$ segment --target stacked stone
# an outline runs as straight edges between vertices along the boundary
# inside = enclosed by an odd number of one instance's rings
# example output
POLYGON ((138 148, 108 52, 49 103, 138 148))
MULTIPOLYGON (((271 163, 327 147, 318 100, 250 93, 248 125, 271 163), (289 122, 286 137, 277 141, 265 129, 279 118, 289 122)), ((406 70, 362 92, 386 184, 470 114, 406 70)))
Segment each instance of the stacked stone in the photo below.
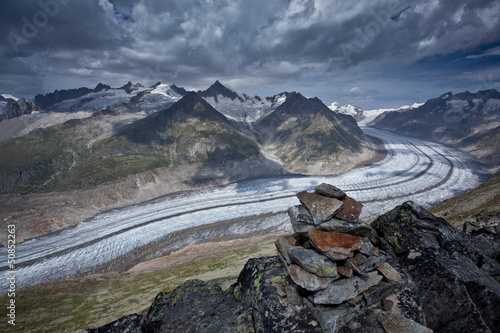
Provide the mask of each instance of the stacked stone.
POLYGON ((281 238, 276 241, 277 252, 291 279, 301 294, 308 299, 311 310, 322 324, 324 331, 334 332, 361 312, 364 307, 374 304, 391 294, 394 289, 393 284, 381 282, 383 280, 391 282, 400 279, 399 274, 385 262, 387 258, 364 237, 371 231, 371 227, 360 220, 362 204, 347 195, 337 187, 324 183, 317 186, 314 193, 304 191, 296 194, 302 205, 291 207, 288 212, 295 233, 293 237, 281 238))

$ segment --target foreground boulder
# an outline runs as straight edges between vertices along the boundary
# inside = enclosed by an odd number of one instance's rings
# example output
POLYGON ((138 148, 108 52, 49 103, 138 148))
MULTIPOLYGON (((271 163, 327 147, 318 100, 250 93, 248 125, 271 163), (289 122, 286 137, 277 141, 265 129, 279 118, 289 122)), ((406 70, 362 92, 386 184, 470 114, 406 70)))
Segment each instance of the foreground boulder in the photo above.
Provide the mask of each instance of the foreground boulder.
POLYGON ((434 216, 421 207, 412 202, 407 202, 376 219, 372 224, 373 229, 371 241, 387 252, 389 263, 396 268, 418 296, 426 326, 437 332, 498 332, 500 327, 500 283, 498 279, 500 275, 500 265, 498 261, 500 250, 499 238, 492 235, 483 234, 470 236, 455 229, 443 219, 434 216))
MULTIPOLYGON (((295 235, 278 239, 276 245, 278 256, 250 259, 242 270, 236 283, 225 292, 215 283, 196 280, 188 281, 169 293, 159 293, 146 315, 130 315, 90 332, 341 332, 401 333, 424 332, 500 332, 500 266, 499 262, 500 242, 498 236, 484 233, 469 235, 453 228, 444 220, 434 216, 413 202, 407 202, 376 219, 367 229, 368 235, 364 237, 323 230, 322 225, 330 222, 312 218, 309 208, 302 206, 292 207, 290 215, 295 235)), ((317 195, 333 195, 346 199, 335 187, 323 186, 317 195)), ((365 224, 355 218, 356 222, 343 222, 355 224, 365 224)), ((339 213, 325 212, 326 216, 339 213)))

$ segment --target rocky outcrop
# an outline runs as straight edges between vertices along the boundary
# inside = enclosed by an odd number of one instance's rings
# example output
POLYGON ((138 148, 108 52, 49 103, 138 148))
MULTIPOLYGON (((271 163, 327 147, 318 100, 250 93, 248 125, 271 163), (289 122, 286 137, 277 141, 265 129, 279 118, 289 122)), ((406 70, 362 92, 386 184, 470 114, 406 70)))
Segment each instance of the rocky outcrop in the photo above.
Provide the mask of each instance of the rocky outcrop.
MULTIPOLYGON (((453 228, 444 220, 434 216, 413 202, 408 202, 377 218, 362 236, 355 232, 325 231, 322 225, 331 221, 319 222, 310 209, 313 203, 290 208, 295 234, 275 241, 278 256, 250 259, 241 272, 236 283, 224 292, 214 282, 188 281, 169 293, 159 293, 146 315, 130 315, 90 332, 341 332, 407 333, 414 332, 498 332, 500 300, 500 266, 498 259, 500 244, 498 237, 488 234, 468 235, 453 228)), ((358 217, 355 222, 344 222, 354 224, 364 224, 358 217)), ((315 195, 325 196, 325 192, 316 190, 315 195)))
POLYGON ((402 274, 403 278, 414 290, 420 302, 426 325, 435 331, 442 332, 497 332, 500 325, 500 316, 498 312, 500 305, 500 265, 498 261, 500 250, 500 244, 498 236, 484 234, 476 235, 468 235, 453 228, 445 220, 434 216, 421 207, 410 201, 379 217, 372 224, 373 230, 370 239, 388 253, 389 262, 402 274))
POLYGON ((0 114, 0 121, 4 120, 5 119, 10 119, 30 114, 34 111, 35 107, 33 103, 22 98, 10 104, 5 108, 4 113, 0 114))
POLYGON ((112 88, 104 84, 100 83, 93 89, 83 87, 76 89, 60 90, 56 90, 52 93, 44 94, 46 95, 39 94, 35 96, 35 103, 37 107, 43 110, 49 109, 56 104, 60 103, 65 100, 74 99, 88 94, 94 92, 98 92, 102 90, 107 90, 112 88))

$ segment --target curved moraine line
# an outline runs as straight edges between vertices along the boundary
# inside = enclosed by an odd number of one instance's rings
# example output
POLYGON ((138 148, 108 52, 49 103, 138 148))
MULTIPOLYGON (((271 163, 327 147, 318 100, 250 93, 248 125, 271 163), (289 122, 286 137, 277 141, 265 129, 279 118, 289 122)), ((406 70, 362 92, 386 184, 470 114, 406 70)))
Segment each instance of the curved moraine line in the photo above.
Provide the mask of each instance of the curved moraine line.
MULTIPOLYGON (((265 230, 289 228, 285 212, 290 206, 298 204, 295 194, 303 190, 311 190, 321 182, 331 183, 341 188, 356 199, 364 203, 362 219, 371 218, 407 200, 412 200, 424 205, 429 205, 445 199, 478 185, 480 176, 467 164, 465 155, 441 145, 401 136, 370 128, 362 128, 366 133, 383 141, 388 153, 384 159, 376 163, 355 169, 343 174, 331 176, 285 176, 250 180, 203 190, 168 195, 145 203, 103 213, 72 228, 20 244, 16 247, 17 273, 17 287, 89 273, 96 267, 104 265, 122 256, 131 256, 131 253, 148 251, 148 248, 183 230, 224 221, 241 220, 247 217, 251 223, 223 223, 207 236, 215 238, 230 234, 246 235, 256 229, 265 230), (267 214, 268 218, 256 218, 267 214)), ((6 264, 2 262, 0 269, 0 279, 5 282, 8 275, 6 264)), ((7 248, 0 248, 0 256, 7 258, 7 248)), ((204 240, 192 238, 190 243, 204 240)))

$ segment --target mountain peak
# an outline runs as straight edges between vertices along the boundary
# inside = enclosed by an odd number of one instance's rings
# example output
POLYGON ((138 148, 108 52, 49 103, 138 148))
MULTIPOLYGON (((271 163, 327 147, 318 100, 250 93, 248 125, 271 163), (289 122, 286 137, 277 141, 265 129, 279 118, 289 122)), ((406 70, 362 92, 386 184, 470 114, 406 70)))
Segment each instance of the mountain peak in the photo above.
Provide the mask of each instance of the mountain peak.
POLYGON ((170 109, 164 110, 169 113, 173 113, 178 115, 184 115, 193 116, 203 120, 213 120, 221 122, 226 123, 228 122, 227 118, 215 109, 207 102, 201 97, 199 93, 190 91, 186 93, 181 99, 170 107, 170 109))
POLYGON ((108 90, 112 88, 108 85, 102 83, 98 83, 94 89, 93 88, 93 92, 99 92, 103 90, 108 90))
POLYGON ((220 81, 216 80, 207 90, 203 91, 198 91, 199 95, 205 98, 209 97, 213 97, 217 103, 218 100, 218 96, 227 97, 233 100, 235 99, 239 99, 240 101, 244 102, 244 98, 238 93, 233 89, 221 83, 220 81))
POLYGON ((363 112, 363 110, 358 107, 354 106, 350 104, 347 104, 343 106, 339 103, 337 102, 333 102, 327 107, 331 110, 336 113, 348 115, 352 116, 356 118, 359 114, 363 112))

